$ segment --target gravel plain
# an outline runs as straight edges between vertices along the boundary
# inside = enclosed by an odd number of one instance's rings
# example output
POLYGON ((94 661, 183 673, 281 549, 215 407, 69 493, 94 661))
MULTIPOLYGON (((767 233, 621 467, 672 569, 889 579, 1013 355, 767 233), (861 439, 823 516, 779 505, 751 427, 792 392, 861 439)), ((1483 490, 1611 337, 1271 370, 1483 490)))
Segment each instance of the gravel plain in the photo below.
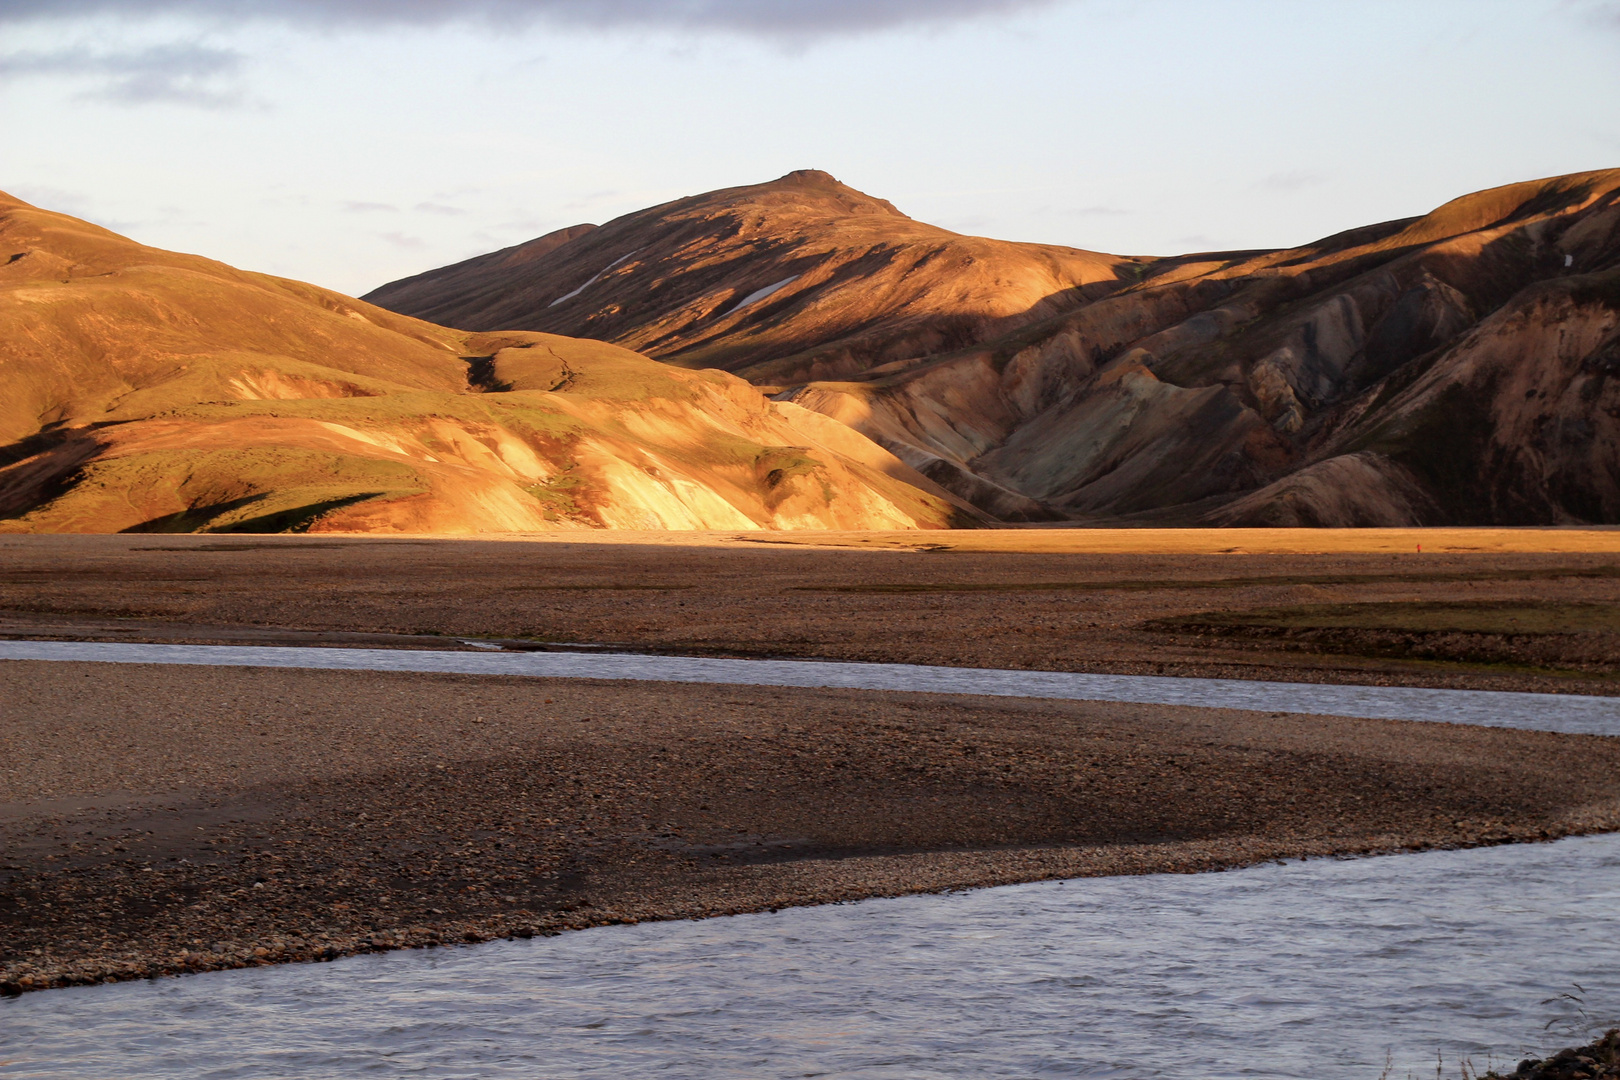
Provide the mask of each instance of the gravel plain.
MULTIPOLYGON (((15 662, 0 662, 0 993, 564 930, 613 922, 682 918, 1079 875, 1212 870, 1271 859, 1533 840, 1620 827, 1620 740, 1524 731, 1172 707, 875 692, 356 672, 15 662)), ((1299 642, 1164 631, 1200 616, 1318 603, 1620 604, 1620 564, 1611 533, 1453 529, 1415 539, 1399 531, 1067 531, 945 534, 556 536, 527 540, 266 536, 0 536, 0 637, 459 649, 458 638, 702 655, 777 656, 989 667, 1615 694, 1620 646, 1592 632, 1565 658, 1550 637, 1526 653, 1510 634, 1491 645, 1489 664, 1347 654, 1299 642)))
POLYGON ((136 641, 361 644, 438 649, 458 637, 573 643, 693 655, 814 658, 967 666, 1603 694, 1620 694, 1620 633, 1567 636, 1478 635, 1472 646, 1440 640, 1439 657, 1414 655, 1359 655, 1313 641, 1165 630, 1212 612, 1228 616, 1295 605, 1414 603, 1620 605, 1620 550, 1620 532, 1545 530, 1308 530, 1086 530, 1082 529, 888 534, 568 534, 509 540, 364 536, 74 535, 0 536, 0 636, 136 641), (1236 546, 1253 532, 1274 546, 1319 541, 1320 551, 1248 551, 1236 546), (1397 540, 1401 550, 1363 550, 1397 540), (1408 533, 1428 541, 1419 554, 1408 533))
POLYGON ((1273 859, 1497 843, 1620 828, 1620 740, 1529 731, 1152 706, 874 692, 361 672, 4 661, 0 676, 0 993, 553 932, 605 923, 684 918, 1059 877, 1219 869, 1273 859))

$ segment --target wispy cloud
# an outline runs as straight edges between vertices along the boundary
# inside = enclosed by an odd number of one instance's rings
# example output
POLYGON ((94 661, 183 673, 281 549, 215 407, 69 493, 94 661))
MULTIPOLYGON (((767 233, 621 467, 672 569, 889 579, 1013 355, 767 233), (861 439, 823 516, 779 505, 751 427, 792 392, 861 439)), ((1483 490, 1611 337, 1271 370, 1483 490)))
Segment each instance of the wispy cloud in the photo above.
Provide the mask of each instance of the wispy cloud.
POLYGON ((32 184, 24 181, 19 183, 8 183, 7 188, 10 193, 39 207, 87 218, 94 212, 95 206, 94 200, 82 191, 65 189, 48 185, 32 184))
POLYGON ((398 212, 399 208, 392 204, 376 202, 356 201, 348 201, 341 204, 341 209, 346 213, 398 212))
POLYGON ((1301 170, 1272 173, 1256 182, 1256 187, 1276 191, 1292 192, 1326 183, 1328 178, 1320 173, 1301 170))
POLYGON ((1170 240, 1170 245, 1175 250, 1186 253, 1197 253, 1214 249, 1214 241, 1208 236, 1201 234, 1190 234, 1170 240))
POLYGON ((383 240, 399 248, 411 250, 419 250, 427 247, 426 242, 420 238, 396 231, 377 234, 383 240))
POLYGON ((463 216, 468 212, 460 207, 434 202, 422 202, 415 205, 413 209, 418 212, 444 216, 463 216))
POLYGON ((428 25, 475 21, 503 24, 542 22, 601 28, 634 27, 729 31, 769 37, 803 38, 865 32, 910 24, 946 23, 974 17, 1048 6, 1063 0, 0 0, 0 22, 57 20, 95 15, 112 15, 126 18, 181 13, 213 20, 255 18, 310 24, 428 25))
POLYGON ((1587 20, 1596 26, 1620 32, 1620 3, 1613 0, 1599 0, 1599 2, 1580 5, 1587 20))
MULTIPOLYGON (((125 24, 179 18, 191 24, 193 38, 254 20, 310 29, 375 30, 460 24, 507 30, 541 24, 584 29, 668 30, 736 34, 773 40, 793 48, 816 39, 854 35, 910 25, 942 25, 966 19, 1055 5, 1071 0, 0 0, 0 26, 54 23, 107 17, 125 24)), ((0 78, 59 77, 91 81, 83 97, 133 105, 163 103, 215 109, 239 107, 246 102, 238 78, 247 57, 235 50, 211 47, 192 40, 119 50, 82 45, 47 50, 0 53, 0 78)), ((425 205, 417 208, 430 213, 454 213, 425 205)))
POLYGON ((242 104, 241 92, 229 82, 239 72, 244 58, 238 52, 191 43, 170 43, 134 50, 105 51, 83 46, 43 51, 17 51, 0 55, 0 78, 49 77, 89 78, 100 84, 84 96, 129 104, 172 103, 209 108, 229 108, 242 104))

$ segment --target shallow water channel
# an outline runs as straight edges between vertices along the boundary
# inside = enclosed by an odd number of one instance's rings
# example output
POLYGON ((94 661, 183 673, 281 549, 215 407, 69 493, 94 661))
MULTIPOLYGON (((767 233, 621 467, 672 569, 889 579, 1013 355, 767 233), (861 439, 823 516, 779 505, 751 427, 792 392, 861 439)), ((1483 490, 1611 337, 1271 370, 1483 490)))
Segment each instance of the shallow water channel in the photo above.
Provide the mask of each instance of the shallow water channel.
POLYGON ((68 1078, 463 1077, 471 1078, 1060 1077, 1295 1077, 1376 1080, 1390 1055, 1393 1078, 1433 1076, 1438 1053, 1454 1078, 1459 1060, 1567 1045, 1570 1034, 1541 1028, 1572 1009, 1540 1002, 1581 983, 1589 1013, 1620 1018, 1620 835, 1545 844, 1259 867, 1217 874, 1082 879, 689 922, 607 927, 536 939, 30 994, 0 1007, 0 1077, 68 1078))
POLYGON ((1405 720, 1437 721, 1620 736, 1620 697, 1320 684, 817 661, 702 658, 613 653, 485 652, 262 646, 223 646, 33 641, 0 641, 0 660, 11 659, 430 672, 860 689, 1165 704, 1405 720))
MULTIPOLYGON (((1580 984, 1587 1014, 1620 1023, 1620 834, 1540 844, 1350 860, 1315 860, 1214 874, 1082 879, 689 922, 606 927, 537 939, 39 993, 0 1003, 0 1078, 457 1077, 860 1077, 1272 1077, 1357 1078, 1433 1076, 1438 1053, 1454 1077, 1464 1056, 1477 1066, 1567 1044, 1587 1033, 1572 1001, 1543 1002, 1580 984)), ((602 655, 0 642, 0 658, 438 671, 913 690, 1214 706, 1620 733, 1620 699, 855 664, 602 655)))

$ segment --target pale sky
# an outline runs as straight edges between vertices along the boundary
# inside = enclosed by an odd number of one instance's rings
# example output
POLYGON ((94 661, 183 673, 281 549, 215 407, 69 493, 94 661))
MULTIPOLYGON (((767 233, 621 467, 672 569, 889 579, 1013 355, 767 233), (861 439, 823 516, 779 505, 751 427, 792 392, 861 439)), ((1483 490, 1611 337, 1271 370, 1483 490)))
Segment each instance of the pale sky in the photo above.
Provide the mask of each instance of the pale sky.
POLYGON ((0 188, 43 206, 79 215, 147 242, 360 294, 384 282, 584 221, 599 222, 667 199, 818 167, 922 220, 964 232, 1134 254, 1291 245, 1375 221, 1421 213, 1452 197, 1506 182, 1620 165, 1620 0, 504 0, 0 0, 0 188))

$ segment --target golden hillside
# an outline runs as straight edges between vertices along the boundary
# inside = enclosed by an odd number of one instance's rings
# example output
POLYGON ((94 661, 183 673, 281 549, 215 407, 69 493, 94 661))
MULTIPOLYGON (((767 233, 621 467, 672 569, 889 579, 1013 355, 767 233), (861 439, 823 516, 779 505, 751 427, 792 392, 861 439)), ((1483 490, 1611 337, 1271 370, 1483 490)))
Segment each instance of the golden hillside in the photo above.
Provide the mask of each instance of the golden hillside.
POLYGON ((761 383, 840 377, 880 364, 965 345, 1078 305, 1131 279, 1138 261, 1060 246, 1014 243, 966 236, 910 219, 889 203, 848 187, 822 171, 804 170, 768 183, 712 192, 630 214, 601 226, 576 226, 523 244, 379 287, 365 298, 399 312, 473 330, 530 329, 609 341, 674 364, 725 368, 761 383))
POLYGON ((93 225, 0 195, 0 531, 521 531, 566 528, 940 528, 966 516, 942 491, 868 440, 815 413, 769 401, 742 380, 721 372, 673 369, 612 345, 537 333, 471 334, 425 323, 307 284, 241 271, 204 258, 149 248, 93 225))

